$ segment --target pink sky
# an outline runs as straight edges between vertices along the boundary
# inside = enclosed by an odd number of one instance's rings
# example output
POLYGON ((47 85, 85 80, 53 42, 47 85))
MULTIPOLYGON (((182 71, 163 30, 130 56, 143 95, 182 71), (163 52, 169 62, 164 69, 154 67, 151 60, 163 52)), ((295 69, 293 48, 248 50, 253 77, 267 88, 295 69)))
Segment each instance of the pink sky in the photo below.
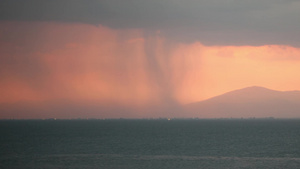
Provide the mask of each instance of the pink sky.
MULTIPOLYGON (((42 107, 46 105, 69 103, 97 109, 97 106, 119 108, 127 108, 128 112, 112 114, 101 111, 86 115, 63 112, 55 115, 62 118, 93 117, 101 118, 114 117, 156 117, 160 115, 151 113, 161 107, 165 110, 174 109, 182 105, 202 100, 233 90, 254 85, 261 86, 276 90, 300 90, 300 48, 284 45, 275 45, 269 44, 258 46, 208 46, 198 41, 187 43, 172 40, 161 34, 159 30, 149 35, 143 29, 114 29, 106 26, 77 23, 35 22, 16 21, 12 22, 2 21, 0 25, 0 94, 0 104, 5 111, 0 111, 0 118, 46 118, 53 117, 50 110, 43 114, 34 113, 14 113, 9 110, 9 105, 28 105, 32 107, 42 107), (145 107, 148 111, 142 111, 145 107)), ((173 116, 167 112, 164 116, 173 116)))

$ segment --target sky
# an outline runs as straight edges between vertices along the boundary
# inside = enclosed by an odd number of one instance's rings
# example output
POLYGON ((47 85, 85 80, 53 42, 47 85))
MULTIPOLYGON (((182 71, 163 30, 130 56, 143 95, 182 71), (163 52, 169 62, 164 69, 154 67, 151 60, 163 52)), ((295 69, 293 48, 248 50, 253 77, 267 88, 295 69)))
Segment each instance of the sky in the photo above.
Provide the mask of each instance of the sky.
POLYGON ((88 1, 78 0, 1 0, 0 5, 0 119, 56 118, 134 118, 185 117, 181 109, 184 105, 213 97, 229 91, 255 85, 281 91, 292 90, 300 90, 300 0, 254 0, 250 1, 234 0, 155 0, 148 1, 134 0, 92 0, 88 1))

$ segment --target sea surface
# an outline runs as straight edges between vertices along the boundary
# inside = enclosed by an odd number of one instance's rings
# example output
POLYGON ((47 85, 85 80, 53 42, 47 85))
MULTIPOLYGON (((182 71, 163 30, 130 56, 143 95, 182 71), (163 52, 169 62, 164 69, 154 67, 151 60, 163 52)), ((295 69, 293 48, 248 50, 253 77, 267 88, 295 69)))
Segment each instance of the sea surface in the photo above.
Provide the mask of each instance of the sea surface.
POLYGON ((201 169, 236 168, 293 169, 300 168, 300 120, 274 119, 215 119, 211 120, 197 119, 160 119, 152 120, 144 119, 142 120, 117 119, 113 120, 0 120, 0 169, 42 168, 47 169, 72 169, 76 168, 85 169, 95 168, 110 169, 201 169))

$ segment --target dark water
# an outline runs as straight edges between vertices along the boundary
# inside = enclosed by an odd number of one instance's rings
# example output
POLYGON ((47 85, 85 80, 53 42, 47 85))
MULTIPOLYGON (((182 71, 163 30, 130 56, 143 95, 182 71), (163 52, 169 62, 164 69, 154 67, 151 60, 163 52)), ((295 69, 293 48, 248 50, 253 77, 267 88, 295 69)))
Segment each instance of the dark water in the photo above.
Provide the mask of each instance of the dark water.
POLYGON ((23 121, 0 121, 0 168, 93 168, 116 169, 187 169, 212 168, 300 168, 300 120, 169 120, 54 120, 25 120, 23 121))

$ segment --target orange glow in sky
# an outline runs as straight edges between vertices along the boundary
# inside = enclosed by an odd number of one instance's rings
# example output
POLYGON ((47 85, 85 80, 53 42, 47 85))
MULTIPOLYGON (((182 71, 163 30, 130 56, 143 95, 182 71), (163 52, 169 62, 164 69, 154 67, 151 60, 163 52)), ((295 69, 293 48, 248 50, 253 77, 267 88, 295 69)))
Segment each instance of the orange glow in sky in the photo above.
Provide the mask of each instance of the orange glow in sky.
POLYGON ((71 101, 121 105, 135 107, 162 104, 167 100, 171 100, 179 104, 186 104, 202 100, 236 89, 255 85, 277 90, 300 90, 300 48, 276 45, 252 46, 206 46, 198 42, 187 44, 172 41, 160 36, 159 32, 147 36, 140 30, 121 30, 113 29, 99 25, 98 26, 81 24, 66 24, 51 22, 1 22, 0 27, 0 53, 2 60, 0 71, 0 104, 7 104, 21 102, 44 102, 63 99, 71 101), (27 31, 19 31, 20 26, 27 31), (6 31, 10 31, 11 35, 5 35, 6 31))

